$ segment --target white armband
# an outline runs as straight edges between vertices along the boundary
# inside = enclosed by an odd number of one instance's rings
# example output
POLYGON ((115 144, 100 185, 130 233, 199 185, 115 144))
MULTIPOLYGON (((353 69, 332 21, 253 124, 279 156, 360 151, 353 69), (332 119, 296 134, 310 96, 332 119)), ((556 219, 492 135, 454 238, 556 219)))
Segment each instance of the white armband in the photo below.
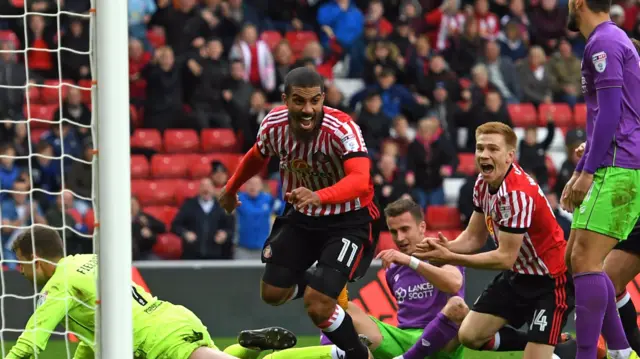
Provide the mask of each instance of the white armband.
POLYGON ((413 256, 411 256, 410 259, 409 267, 414 270, 417 270, 418 266, 419 268, 420 261, 419 259, 413 256))

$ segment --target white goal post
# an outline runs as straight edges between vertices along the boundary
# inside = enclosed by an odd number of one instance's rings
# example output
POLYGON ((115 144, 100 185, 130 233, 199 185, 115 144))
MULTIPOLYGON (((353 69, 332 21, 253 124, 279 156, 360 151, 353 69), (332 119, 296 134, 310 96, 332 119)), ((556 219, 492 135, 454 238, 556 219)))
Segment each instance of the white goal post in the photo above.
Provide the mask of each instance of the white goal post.
POLYGON ((97 247, 99 258, 99 299, 96 340, 99 350, 96 351, 100 359, 124 359, 133 357, 133 339, 131 281, 131 222, 130 199, 131 195, 130 172, 130 159, 128 57, 128 0, 95 0, 95 30, 92 47, 96 49, 94 70, 97 75, 97 114, 96 118, 98 143, 98 175, 93 177, 98 179, 98 192, 96 210, 99 221, 97 247))

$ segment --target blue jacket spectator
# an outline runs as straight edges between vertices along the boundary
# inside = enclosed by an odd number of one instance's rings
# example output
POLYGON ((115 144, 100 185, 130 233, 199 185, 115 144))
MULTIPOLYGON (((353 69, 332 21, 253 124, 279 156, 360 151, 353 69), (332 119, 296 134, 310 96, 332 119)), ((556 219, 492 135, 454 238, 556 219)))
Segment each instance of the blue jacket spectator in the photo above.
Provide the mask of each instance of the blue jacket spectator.
MULTIPOLYGON (((55 156, 62 156, 64 147, 64 155, 72 156, 76 158, 82 158, 83 150, 82 145, 80 142, 76 133, 69 123, 63 120, 62 129, 62 133, 60 130, 60 125, 56 124, 52 125, 50 130, 46 132, 42 135, 41 140, 48 142, 53 147, 55 156)), ((63 161, 65 170, 69 170, 72 164, 77 161, 66 157, 63 161)))
MULTIPOLYGON (((334 0, 321 6, 318 10, 317 18, 319 26, 328 26, 333 32, 339 43, 345 48, 349 48, 358 40, 362 37, 364 26, 364 17, 361 11, 349 0, 334 0)), ((328 37, 323 34, 322 41, 323 46, 328 47, 328 37)))
POLYGON ((406 87, 395 83, 395 75, 391 69, 383 69, 378 78, 378 84, 370 86, 353 95, 350 101, 350 107, 355 108, 357 104, 366 98, 367 94, 378 92, 382 100, 382 111, 388 118, 393 118, 400 114, 405 110, 414 110, 418 105, 416 99, 406 87))
POLYGON ((274 197, 270 194, 262 191, 263 183, 260 177, 256 176, 248 181, 245 187, 245 191, 239 193, 239 200, 243 204, 236 209, 236 215, 238 227, 238 241, 235 254, 235 259, 259 259, 265 242, 269 234, 271 226, 271 217, 274 207, 274 197))
MULTIPOLYGON (((9 190, 13 188, 14 184, 18 178, 20 174, 20 169, 14 164, 16 153, 15 149, 10 145, 12 144, 8 144, 3 146, 1 152, 2 156, 7 156, 0 159, 0 189, 5 190, 9 190)), ((2 193, 0 199, 4 199, 8 197, 7 193, 2 193)))

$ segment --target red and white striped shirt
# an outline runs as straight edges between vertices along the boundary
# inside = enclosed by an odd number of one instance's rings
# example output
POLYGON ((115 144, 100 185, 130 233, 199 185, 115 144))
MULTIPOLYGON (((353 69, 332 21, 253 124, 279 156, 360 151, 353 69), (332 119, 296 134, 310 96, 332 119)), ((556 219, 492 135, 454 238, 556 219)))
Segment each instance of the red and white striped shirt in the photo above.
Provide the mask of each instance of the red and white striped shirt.
POLYGON ((556 276, 565 273, 567 269, 564 259, 566 244, 563 233, 543 192, 536 182, 517 165, 513 163, 497 192, 492 193, 487 182, 479 175, 474 187, 473 200, 476 211, 485 214, 485 219, 488 230, 497 245, 499 245, 499 235, 501 231, 512 233, 524 233, 524 239, 515 263, 511 270, 520 274, 556 276))
MULTIPOLYGON (((290 192, 294 189, 302 187, 315 191, 332 186, 345 176, 343 161, 351 157, 367 156, 367 149, 359 127, 346 113, 329 107, 323 106, 324 117, 317 135, 309 142, 298 141, 290 130, 288 119, 288 109, 284 106, 279 106, 270 111, 263 120, 258 132, 256 145, 263 156, 278 156, 280 160, 280 171, 283 193, 290 192)), ((342 204, 326 204, 319 207, 308 207, 299 211, 304 214, 311 216, 323 216, 340 214, 361 209, 367 207, 373 200, 373 186, 371 182, 370 189, 367 195, 342 204)))

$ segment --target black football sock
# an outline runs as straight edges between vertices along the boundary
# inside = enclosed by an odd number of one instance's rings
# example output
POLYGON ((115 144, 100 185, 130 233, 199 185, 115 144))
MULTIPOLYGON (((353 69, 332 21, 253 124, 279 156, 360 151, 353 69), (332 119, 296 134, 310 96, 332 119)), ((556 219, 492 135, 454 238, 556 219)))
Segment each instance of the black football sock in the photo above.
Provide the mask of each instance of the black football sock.
POLYGON ((351 317, 337 304, 335 311, 331 318, 324 322, 318 325, 325 335, 332 343, 345 352, 345 359, 368 359, 368 350, 360 340, 352 321, 351 317))
POLYGON ((633 302, 628 292, 626 291, 616 297, 618 310, 625 334, 632 349, 638 353, 640 353, 640 331, 637 322, 637 313, 633 302))
POLYGON ((524 351, 525 348, 528 342, 527 332, 521 331, 509 326, 505 326, 498 331, 491 340, 484 344, 480 350, 485 351, 507 352, 512 351, 524 351))

